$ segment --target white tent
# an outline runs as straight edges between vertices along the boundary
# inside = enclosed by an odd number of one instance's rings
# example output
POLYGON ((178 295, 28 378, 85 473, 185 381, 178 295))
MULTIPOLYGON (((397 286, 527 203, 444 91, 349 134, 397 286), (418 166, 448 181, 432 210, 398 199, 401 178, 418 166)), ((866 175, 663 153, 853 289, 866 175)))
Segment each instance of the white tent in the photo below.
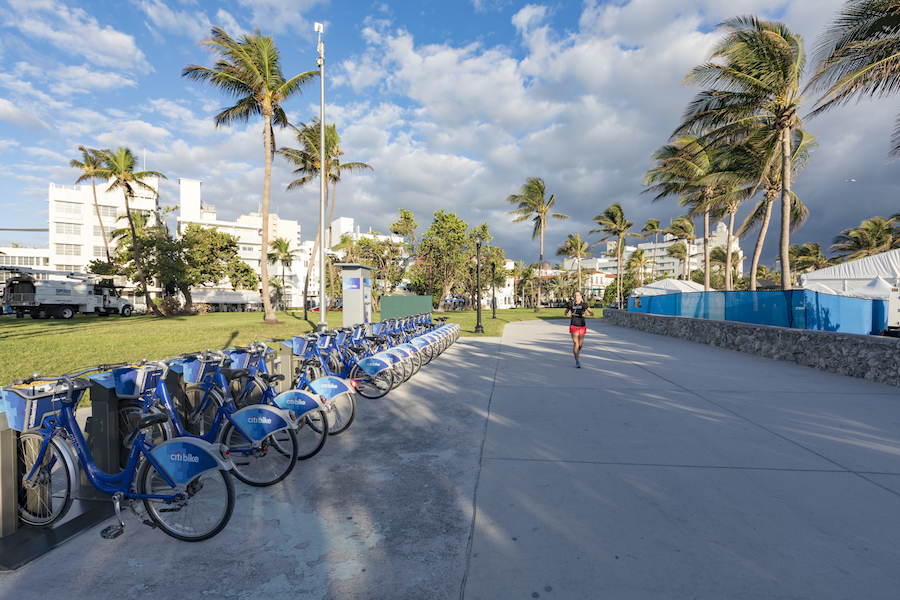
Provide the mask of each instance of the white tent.
POLYGON ((870 299, 888 300, 893 289, 897 289, 887 281, 881 277, 877 277, 866 285, 841 294, 843 296, 870 299))
POLYGON ((700 292, 704 291, 703 286, 691 281, 685 281, 666 278, 637 288, 632 291, 631 296, 644 296, 663 295, 676 293, 693 292, 700 292))
POLYGON ((841 295, 841 292, 838 291, 821 283, 815 282, 804 285, 803 289, 825 294, 836 295, 841 295))
POLYGON ((818 270, 807 274, 800 275, 800 285, 807 289, 811 283, 817 282, 842 292, 849 291, 865 285, 877 277, 881 277, 894 286, 900 285, 900 248, 886 252, 818 270))

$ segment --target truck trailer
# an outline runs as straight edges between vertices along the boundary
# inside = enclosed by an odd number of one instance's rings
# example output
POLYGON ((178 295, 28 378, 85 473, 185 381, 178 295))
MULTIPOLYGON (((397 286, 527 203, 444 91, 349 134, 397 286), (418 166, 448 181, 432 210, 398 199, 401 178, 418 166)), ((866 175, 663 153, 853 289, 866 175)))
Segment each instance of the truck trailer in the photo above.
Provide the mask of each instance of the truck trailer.
POLYGON ((14 275, 6 281, 2 294, 2 305, 16 314, 20 319, 27 314, 36 319, 44 319, 54 317, 60 319, 69 319, 77 313, 94 314, 101 316, 116 314, 126 317, 130 316, 134 309, 132 304, 119 296, 114 286, 102 283, 102 276, 73 273, 35 270, 21 267, 8 267, 0 267, 0 271, 14 275), (39 274, 47 274, 68 279, 39 279, 39 274))

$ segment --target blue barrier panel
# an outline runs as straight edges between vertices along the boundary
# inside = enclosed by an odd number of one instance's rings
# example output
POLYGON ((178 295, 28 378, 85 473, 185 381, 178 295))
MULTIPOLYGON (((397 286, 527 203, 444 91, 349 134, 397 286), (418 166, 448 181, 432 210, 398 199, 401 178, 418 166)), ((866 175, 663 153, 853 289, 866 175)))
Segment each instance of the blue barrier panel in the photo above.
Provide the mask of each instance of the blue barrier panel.
POLYGON ((807 304, 806 311, 806 324, 808 329, 861 334, 868 334, 872 333, 873 317, 873 300, 845 297, 816 293, 812 304, 807 304))
POLYGON ((873 314, 872 333, 879 334, 887 329, 888 315, 888 300, 873 300, 873 314))
POLYGON ((780 291, 753 292, 748 291, 729 292, 726 304, 726 320, 751 324, 770 325, 785 327, 791 327, 791 311, 784 294, 780 291))

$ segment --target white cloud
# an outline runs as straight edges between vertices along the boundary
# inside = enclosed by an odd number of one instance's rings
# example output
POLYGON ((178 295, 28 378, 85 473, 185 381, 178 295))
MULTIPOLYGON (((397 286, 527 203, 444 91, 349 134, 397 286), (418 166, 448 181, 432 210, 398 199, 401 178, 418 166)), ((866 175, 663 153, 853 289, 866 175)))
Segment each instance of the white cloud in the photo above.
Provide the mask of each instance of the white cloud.
POLYGON ((66 97, 77 93, 81 94, 120 89, 124 87, 137 87, 136 79, 111 72, 101 72, 90 69, 88 65, 72 66, 61 66, 50 73, 50 88, 54 95, 66 97))
POLYGON ((137 5, 147 16, 154 25, 166 32, 184 36, 195 41, 199 41, 208 35, 212 25, 206 14, 201 11, 191 12, 184 10, 174 10, 161 0, 140 0, 137 5))
POLYGON ((304 15, 317 5, 323 2, 323 0, 238 0, 238 4, 249 10, 252 15, 249 22, 272 29, 276 33, 285 33, 291 31, 312 40, 315 36, 313 29, 313 21, 307 19, 304 15))
MULTIPOLYGON (((36 116, 19 108, 9 100, 0 97, 0 121, 30 129, 41 128, 48 128, 47 124, 36 116)), ((12 145, 16 145, 19 143, 8 140, 2 140, 7 145, 0 147, 4 150, 8 148, 12 145)))

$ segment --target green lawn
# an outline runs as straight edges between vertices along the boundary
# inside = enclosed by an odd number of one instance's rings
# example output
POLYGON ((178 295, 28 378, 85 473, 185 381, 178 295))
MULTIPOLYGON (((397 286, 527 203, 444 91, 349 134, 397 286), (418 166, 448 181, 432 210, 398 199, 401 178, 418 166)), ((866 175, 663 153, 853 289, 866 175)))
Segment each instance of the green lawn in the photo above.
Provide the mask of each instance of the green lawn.
MULTIPOLYGON (((0 317, 0 385, 9 384, 12 380, 36 373, 54 375, 101 363, 161 359, 187 352, 241 345, 257 340, 288 337, 313 331, 318 320, 318 313, 309 313, 309 321, 302 320, 302 312, 278 313, 279 325, 262 324, 262 313, 214 313, 196 316, 160 318, 136 315, 128 318, 117 317, 77 316, 69 320, 38 320, 0 317)), ((482 311, 482 322, 486 336, 500 336, 506 323, 524 320, 562 318, 564 309, 543 309, 539 314, 530 309, 497 310, 497 319, 492 319, 490 310, 482 311)), ((446 316, 450 322, 460 324, 463 336, 475 336, 476 311, 448 311, 434 316, 446 316)), ((329 328, 342 326, 343 312, 328 313, 329 328)))

